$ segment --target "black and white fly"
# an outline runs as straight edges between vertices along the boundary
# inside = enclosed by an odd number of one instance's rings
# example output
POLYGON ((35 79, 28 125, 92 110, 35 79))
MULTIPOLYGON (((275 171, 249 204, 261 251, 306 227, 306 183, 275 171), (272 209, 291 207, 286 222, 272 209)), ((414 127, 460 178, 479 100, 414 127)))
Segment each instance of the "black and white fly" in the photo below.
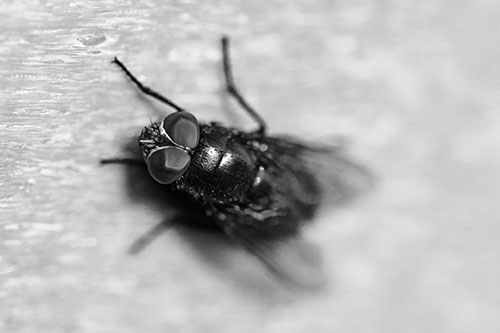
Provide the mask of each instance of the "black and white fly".
POLYGON ((168 105, 176 111, 144 128, 138 138, 143 160, 129 158, 105 159, 102 163, 118 163, 144 166, 154 180, 173 191, 182 192, 192 199, 204 213, 206 222, 217 227, 256 256, 276 276, 283 280, 300 285, 317 285, 321 274, 320 268, 316 265, 307 246, 302 246, 298 234, 300 227, 312 219, 326 192, 338 199, 345 199, 365 188, 371 179, 366 169, 351 162, 341 154, 341 149, 337 147, 318 147, 306 144, 292 138, 267 136, 266 123, 241 95, 234 82, 229 52, 229 38, 223 37, 221 41, 224 73, 227 91, 246 112, 254 119, 258 126, 256 130, 248 132, 216 123, 199 123, 195 116, 182 108, 169 99, 141 83, 116 57, 114 61, 142 92, 168 105), (323 169, 323 173, 317 174, 319 163, 323 169))

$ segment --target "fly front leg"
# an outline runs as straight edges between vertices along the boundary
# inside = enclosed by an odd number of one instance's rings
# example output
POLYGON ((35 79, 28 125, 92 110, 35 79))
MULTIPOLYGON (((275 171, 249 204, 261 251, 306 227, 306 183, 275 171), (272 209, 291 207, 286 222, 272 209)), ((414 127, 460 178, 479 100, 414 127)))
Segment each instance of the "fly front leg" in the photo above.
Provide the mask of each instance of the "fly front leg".
POLYGON ((121 164, 135 166, 143 167, 147 167, 147 165, 145 161, 140 159, 130 158, 111 158, 107 159, 101 159, 100 162, 102 164, 121 164))
POLYGON ((116 56, 112 62, 119 66, 120 68, 144 94, 148 95, 168 105, 173 108, 179 112, 185 111, 169 99, 152 89, 142 84, 128 69, 116 56))

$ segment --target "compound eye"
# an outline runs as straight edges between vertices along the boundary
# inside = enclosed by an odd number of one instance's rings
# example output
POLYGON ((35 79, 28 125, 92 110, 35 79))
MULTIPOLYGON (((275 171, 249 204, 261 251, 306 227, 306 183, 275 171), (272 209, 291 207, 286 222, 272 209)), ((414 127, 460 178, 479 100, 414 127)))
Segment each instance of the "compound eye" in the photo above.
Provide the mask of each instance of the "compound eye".
POLYGON ((147 160, 148 171, 153 178, 158 182, 162 184, 169 184, 175 181, 183 175, 190 164, 191 159, 188 153, 177 147, 171 147, 163 148, 152 153, 147 160))
POLYGON ((193 149, 198 145, 200 133, 198 122, 196 118, 192 114, 185 112, 176 112, 166 117, 163 122, 163 127, 172 140, 177 144, 181 146, 186 147, 193 149))

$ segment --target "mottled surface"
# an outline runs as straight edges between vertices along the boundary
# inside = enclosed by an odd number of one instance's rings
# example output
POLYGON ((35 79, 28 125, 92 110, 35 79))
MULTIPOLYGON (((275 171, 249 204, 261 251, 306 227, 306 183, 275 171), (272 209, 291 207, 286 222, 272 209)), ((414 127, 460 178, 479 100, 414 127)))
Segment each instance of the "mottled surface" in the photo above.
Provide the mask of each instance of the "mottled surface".
POLYGON ((5 1, 0 4, 0 170, 0 332, 466 332, 499 332, 500 231, 498 203, 500 182, 500 64, 500 6, 498 1, 367 1, 304 1, 300 6, 287 1, 248 2, 156 1, 5 1), (99 167, 98 158, 124 154, 123 147, 149 120, 165 113, 167 109, 138 95, 120 72, 108 62, 117 54, 144 80, 205 120, 218 120, 251 129, 253 124, 222 95, 218 42, 222 32, 232 36, 236 76, 242 89, 267 120, 273 133, 291 133, 318 142, 341 134, 351 141, 350 149, 378 175, 378 187, 356 203, 340 208, 326 207, 304 236, 323 251, 329 287, 317 293, 292 294, 280 288, 252 258, 215 235, 173 228, 135 257, 126 253, 131 243, 171 212, 152 199, 147 178, 119 166, 99 167))

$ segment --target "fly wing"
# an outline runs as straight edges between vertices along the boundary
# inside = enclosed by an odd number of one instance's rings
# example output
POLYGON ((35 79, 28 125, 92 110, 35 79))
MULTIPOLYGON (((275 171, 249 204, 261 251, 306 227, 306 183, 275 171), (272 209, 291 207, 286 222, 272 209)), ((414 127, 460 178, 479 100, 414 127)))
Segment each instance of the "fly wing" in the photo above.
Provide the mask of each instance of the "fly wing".
POLYGON ((229 207, 217 207, 219 213, 214 215, 218 225, 232 238, 260 260, 269 271, 280 280, 293 286, 310 288, 320 287, 325 281, 319 251, 301 238, 299 233, 300 227, 313 217, 316 210, 321 201, 333 202, 339 204, 368 189, 372 182, 372 177, 367 169, 353 162, 343 154, 339 147, 320 147, 310 146, 290 138, 264 137, 260 142, 258 157, 259 164, 262 168, 257 175, 255 184, 248 196, 249 203, 244 203, 236 209, 229 207))
MULTIPOLYGON (((288 137, 268 137, 263 140, 273 151, 273 155, 281 156, 280 160, 284 163, 289 165, 293 162, 286 162, 289 160, 301 163, 303 169, 313 176, 320 184, 322 195, 322 201, 327 203, 340 204, 346 202, 367 191, 374 185, 374 176, 368 168, 360 164, 355 162, 347 155, 342 146, 320 146, 310 145, 288 137)), ((296 167, 292 163, 292 169, 296 167)))

